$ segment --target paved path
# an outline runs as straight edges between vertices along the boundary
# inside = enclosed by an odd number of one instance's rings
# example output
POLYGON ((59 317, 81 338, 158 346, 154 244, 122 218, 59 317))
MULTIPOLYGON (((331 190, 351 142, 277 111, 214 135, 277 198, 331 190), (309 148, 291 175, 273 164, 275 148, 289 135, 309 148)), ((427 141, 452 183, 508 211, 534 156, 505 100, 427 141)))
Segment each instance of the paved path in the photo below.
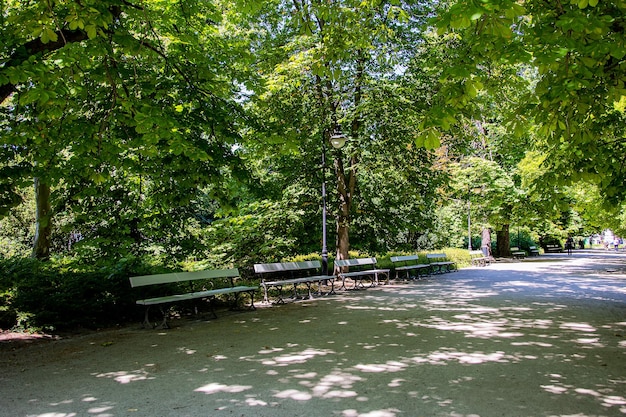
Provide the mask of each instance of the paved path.
POLYGON ((421 281, 346 292, 330 297, 241 313, 229 313, 211 321, 183 321, 169 331, 141 330, 136 326, 34 345, 13 351, 0 349, 0 416, 68 417, 73 416, 329 416, 354 417, 435 416, 626 416, 626 254, 588 251, 570 256, 549 254, 529 262, 499 263, 485 268, 470 268, 421 281))

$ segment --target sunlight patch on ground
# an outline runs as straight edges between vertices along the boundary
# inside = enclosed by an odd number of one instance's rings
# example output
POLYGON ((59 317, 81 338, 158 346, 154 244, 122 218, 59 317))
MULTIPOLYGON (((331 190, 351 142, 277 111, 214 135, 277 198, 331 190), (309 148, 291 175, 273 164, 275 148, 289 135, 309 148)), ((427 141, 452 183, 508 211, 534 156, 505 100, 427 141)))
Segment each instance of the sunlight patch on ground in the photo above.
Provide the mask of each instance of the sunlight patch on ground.
POLYGON ((121 371, 102 373, 94 375, 98 378, 108 378, 112 379, 121 384, 126 384, 139 381, 145 380, 156 379, 153 377, 149 377, 149 373, 142 369, 143 370, 125 371, 121 371))
POLYGON ((469 364, 473 365, 494 362, 504 363, 509 362, 511 358, 501 351, 490 353, 474 352, 470 353, 466 352, 455 351, 451 349, 443 349, 445 350, 436 351, 423 356, 417 356, 409 359, 415 363, 427 363, 435 365, 444 365, 450 362, 457 362, 461 364, 469 364))
POLYGON ((267 406, 268 404, 267 402, 253 397, 247 397, 245 400, 245 404, 248 406, 267 406))
POLYGON ((286 366, 293 364, 297 364, 304 363, 309 360, 317 356, 324 356, 335 353, 334 351, 325 349, 314 349, 310 348, 298 353, 286 354, 266 359, 261 362, 265 365, 286 366))
POLYGON ((298 401, 307 401, 313 398, 310 393, 294 389, 286 389, 288 390, 281 391, 274 395, 275 397, 285 399, 290 399, 298 401))
MULTIPOLYGON (((621 413, 626 413, 626 398, 618 395, 610 395, 614 390, 605 388, 598 390, 580 387, 578 388, 571 385, 562 384, 558 384, 558 382, 553 380, 554 384, 545 385, 541 385, 541 388, 550 393, 559 395, 564 394, 568 394, 572 392, 581 395, 590 396, 595 398, 601 402, 602 406, 609 408, 618 406, 621 413)), ((552 374, 550 376, 557 379, 561 378, 561 376, 552 374)))
POLYGON ((397 372, 402 371, 406 369, 408 365, 404 363, 396 361, 389 361, 384 364, 359 364, 354 367, 356 369, 363 372, 372 372, 376 373, 381 372, 397 372))
MULTIPOLYGON (((416 325, 432 329, 447 331, 465 332, 467 337, 481 338, 485 339, 494 338, 514 338, 524 336, 524 333, 511 331, 507 329, 505 325, 507 321, 498 319, 490 321, 486 320, 476 321, 472 323, 463 321, 455 322, 443 319, 438 317, 434 317, 427 323, 420 323, 416 325)), ((469 320, 472 316, 455 316, 458 318, 469 320)))
POLYGON ((584 332, 595 332, 597 329, 587 323, 563 323, 558 327, 561 329, 568 330, 572 330, 584 332))
MULTIPOLYGON (((296 378, 303 379, 298 384, 309 389, 306 391, 293 389, 281 391, 274 395, 279 398, 289 398, 300 401, 315 398, 353 398, 358 396, 357 392, 353 390, 354 384, 364 380, 360 377, 346 372, 338 371, 333 371, 332 373, 324 376, 318 381, 312 381, 318 375, 314 373, 309 373, 305 375, 297 375, 296 378)), ((290 381, 286 380, 284 382, 288 383, 290 381)))
POLYGON ((347 410, 344 410, 341 415, 343 417, 393 417, 397 416, 400 410, 396 409, 388 409, 376 410, 372 411, 362 414, 357 411, 358 410, 351 409, 347 410))
POLYGON ((217 383, 211 383, 206 385, 205 385, 194 390, 196 392, 201 392, 207 394, 212 394, 224 392, 231 393, 239 393, 253 388, 252 386, 238 385, 228 385, 217 383))
POLYGON ((60 413, 52 412, 50 413, 39 414, 35 417, 75 417, 79 414, 73 413, 60 413))

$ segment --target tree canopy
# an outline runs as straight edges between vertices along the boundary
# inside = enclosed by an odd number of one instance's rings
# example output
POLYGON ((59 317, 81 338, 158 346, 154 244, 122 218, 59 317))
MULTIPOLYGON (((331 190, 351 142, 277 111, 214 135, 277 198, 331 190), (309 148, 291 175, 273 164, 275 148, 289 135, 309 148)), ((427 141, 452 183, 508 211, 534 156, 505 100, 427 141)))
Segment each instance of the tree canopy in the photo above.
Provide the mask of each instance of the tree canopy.
POLYGON ((619 230, 624 227, 616 215, 626 192, 624 160, 626 86, 625 1, 578 0, 553 3, 501 0, 436 2, 336 0, 254 1, 30 1, 3 1, 0 16, 0 157, 0 213, 5 230, 15 230, 16 221, 33 224, 23 242, 33 240, 33 256, 41 258, 73 248, 96 258, 113 258, 134 253, 165 253, 176 259, 209 255, 233 263, 262 246, 267 259, 319 250, 320 184, 324 178, 329 182, 329 212, 335 221, 336 256, 347 257, 349 250, 380 251, 407 250, 445 243, 461 246, 465 234, 459 226, 444 232, 441 225, 460 222, 459 200, 469 199, 477 222, 507 229, 511 222, 529 228, 538 238, 544 230, 593 232, 604 225, 619 230), (341 150, 331 148, 329 138, 339 131, 349 138, 341 150), (580 195, 582 183, 594 189, 593 195, 580 195), (33 204, 32 216, 24 215, 23 204, 33 204), (324 148, 327 152, 326 167, 320 165, 324 148), (244 233, 251 239, 233 238, 244 233))

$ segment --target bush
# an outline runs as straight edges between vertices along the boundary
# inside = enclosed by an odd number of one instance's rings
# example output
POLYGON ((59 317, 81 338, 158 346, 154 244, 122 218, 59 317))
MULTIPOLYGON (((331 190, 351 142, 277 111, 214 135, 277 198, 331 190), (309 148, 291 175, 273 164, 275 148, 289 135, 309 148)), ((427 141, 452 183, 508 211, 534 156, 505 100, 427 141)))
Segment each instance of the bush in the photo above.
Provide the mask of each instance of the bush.
POLYGON ((135 297, 129 286, 129 276, 162 272, 162 270, 139 259, 123 259, 106 267, 95 270, 85 269, 84 265, 75 265, 70 258, 57 259, 45 262, 29 258, 0 259, 0 316, 4 318, 2 326, 17 328, 23 330, 67 330, 79 328, 95 328, 117 324, 127 321, 136 314, 135 297))

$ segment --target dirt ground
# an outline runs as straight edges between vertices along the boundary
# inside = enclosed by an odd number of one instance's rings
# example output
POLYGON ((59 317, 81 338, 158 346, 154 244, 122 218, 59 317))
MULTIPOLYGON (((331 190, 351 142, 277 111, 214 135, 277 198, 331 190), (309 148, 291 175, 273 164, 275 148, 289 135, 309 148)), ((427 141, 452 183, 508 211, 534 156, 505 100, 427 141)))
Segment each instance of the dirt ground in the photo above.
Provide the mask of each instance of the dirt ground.
POLYGON ((63 338, 47 337, 17 341, 5 334, 0 342, 0 416, 70 417, 75 416, 246 416, 289 417, 300 416, 379 417, 408 416, 626 416, 626 253, 579 251, 572 255, 552 254, 520 262, 502 262, 483 268, 474 267, 413 282, 392 284, 354 291, 341 291, 336 295, 243 312, 221 312, 219 319, 187 319, 174 322, 170 330, 142 330, 139 325, 63 338))

